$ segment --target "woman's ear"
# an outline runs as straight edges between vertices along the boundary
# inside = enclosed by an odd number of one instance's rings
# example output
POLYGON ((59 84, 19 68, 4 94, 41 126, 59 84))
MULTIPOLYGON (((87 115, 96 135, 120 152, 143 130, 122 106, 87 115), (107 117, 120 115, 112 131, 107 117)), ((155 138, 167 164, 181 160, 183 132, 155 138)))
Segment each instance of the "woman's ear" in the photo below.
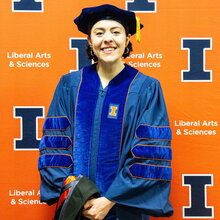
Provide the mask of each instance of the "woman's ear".
POLYGON ((90 39, 89 35, 87 38, 89 46, 92 47, 91 37, 90 39))
POLYGON ((128 34, 126 38, 126 48, 128 45, 130 40, 131 34, 128 34))

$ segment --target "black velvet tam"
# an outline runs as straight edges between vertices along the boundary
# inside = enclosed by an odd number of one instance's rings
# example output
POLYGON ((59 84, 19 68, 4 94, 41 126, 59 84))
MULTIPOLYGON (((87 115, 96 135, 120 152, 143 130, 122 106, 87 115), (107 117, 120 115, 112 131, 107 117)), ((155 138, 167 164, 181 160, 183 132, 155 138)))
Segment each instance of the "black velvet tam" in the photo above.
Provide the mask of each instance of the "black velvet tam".
MULTIPOLYGON (((112 5, 106 4, 95 7, 84 8, 81 13, 74 21, 80 31, 88 35, 93 25, 97 22, 101 20, 114 20, 120 23, 124 26, 128 33, 132 35, 136 33, 136 28, 137 30, 136 23, 136 18, 135 13, 130 11, 124 10, 112 5)), ((141 25, 140 23, 140 30, 143 26, 142 23, 141 25)))

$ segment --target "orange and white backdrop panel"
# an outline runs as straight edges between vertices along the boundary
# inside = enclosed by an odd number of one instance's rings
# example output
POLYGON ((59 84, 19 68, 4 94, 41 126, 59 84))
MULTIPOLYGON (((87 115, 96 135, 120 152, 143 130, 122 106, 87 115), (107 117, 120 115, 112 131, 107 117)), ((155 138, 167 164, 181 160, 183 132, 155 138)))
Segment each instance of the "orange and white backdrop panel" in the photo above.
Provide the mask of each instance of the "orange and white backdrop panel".
POLYGON ((220 76, 219 72, 220 42, 220 0, 209 1, 205 0, 119 0, 64 0, 6 0, 0 2, 0 91, 0 175, 0 195, 1 199, 0 218, 4 220, 13 219, 31 220, 52 219, 55 206, 49 207, 39 202, 39 186, 40 180, 37 168, 38 146, 41 135, 41 128, 55 88, 60 76, 90 63, 85 53, 86 36, 79 32, 72 21, 80 13, 82 8, 109 3, 125 9, 136 11, 145 27, 141 32, 141 41, 139 45, 133 37, 134 53, 125 61, 146 74, 159 79, 162 85, 169 113, 173 134, 173 175, 171 199, 175 211, 174 216, 169 218, 174 220, 189 219, 220 219, 220 173, 219 166, 220 150, 219 146, 220 140, 220 76))

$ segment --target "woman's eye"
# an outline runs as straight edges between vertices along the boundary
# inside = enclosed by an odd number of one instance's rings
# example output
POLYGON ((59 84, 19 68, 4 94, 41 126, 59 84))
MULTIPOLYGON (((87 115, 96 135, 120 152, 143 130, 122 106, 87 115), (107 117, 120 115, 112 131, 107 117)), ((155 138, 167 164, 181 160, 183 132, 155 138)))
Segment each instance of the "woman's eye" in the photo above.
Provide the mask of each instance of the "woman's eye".
POLYGON ((117 35, 120 34, 120 33, 121 32, 117 31, 112 32, 117 35))
POLYGON ((99 36, 103 35, 103 32, 97 32, 96 35, 99 36))

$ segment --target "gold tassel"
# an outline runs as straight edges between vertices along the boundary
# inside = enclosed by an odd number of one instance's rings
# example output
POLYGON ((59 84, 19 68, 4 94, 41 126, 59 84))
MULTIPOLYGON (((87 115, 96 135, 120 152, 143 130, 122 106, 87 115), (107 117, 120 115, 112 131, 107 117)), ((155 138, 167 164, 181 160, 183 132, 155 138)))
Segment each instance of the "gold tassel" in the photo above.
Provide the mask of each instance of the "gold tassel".
POLYGON ((136 18, 136 39, 139 44, 141 40, 141 37, 140 34, 141 36, 140 31, 140 19, 137 15, 136 18))

